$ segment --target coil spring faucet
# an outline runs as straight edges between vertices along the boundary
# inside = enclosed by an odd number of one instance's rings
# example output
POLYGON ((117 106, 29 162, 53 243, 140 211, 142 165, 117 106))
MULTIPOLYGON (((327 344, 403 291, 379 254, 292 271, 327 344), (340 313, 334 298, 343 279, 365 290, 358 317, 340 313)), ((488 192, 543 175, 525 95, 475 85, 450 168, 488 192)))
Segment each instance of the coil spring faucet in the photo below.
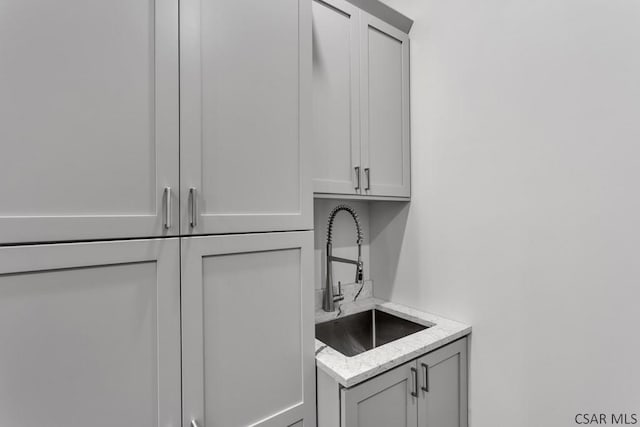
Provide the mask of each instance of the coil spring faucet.
POLYGON ((363 237, 358 215, 352 207, 344 204, 340 204, 333 208, 329 215, 327 231, 326 258, 326 285, 324 291, 322 307, 324 311, 331 312, 335 311, 336 307, 335 303, 344 299, 341 289, 338 290, 338 295, 334 295, 332 271, 332 262, 338 262, 356 265, 356 275, 355 282, 359 284, 363 284, 363 264, 361 256, 361 249, 363 237), (332 230, 335 217, 339 211, 346 211, 351 215, 356 225, 358 254, 357 260, 348 259, 332 256, 332 230))

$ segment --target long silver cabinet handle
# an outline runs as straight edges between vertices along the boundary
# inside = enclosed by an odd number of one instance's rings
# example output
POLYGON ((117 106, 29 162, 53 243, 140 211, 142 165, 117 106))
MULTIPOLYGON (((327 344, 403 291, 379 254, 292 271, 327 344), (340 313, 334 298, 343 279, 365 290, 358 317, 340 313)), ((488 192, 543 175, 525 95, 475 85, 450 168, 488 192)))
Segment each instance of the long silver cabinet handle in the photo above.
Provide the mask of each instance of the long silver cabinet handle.
POLYGON ((196 420, 194 419, 192 419, 190 425, 190 427, 199 427, 199 426, 196 420))
POLYGON ((429 392, 429 375, 428 370, 429 368, 427 364, 423 363, 421 363, 424 373, 424 383, 421 388, 424 392, 429 392))
POLYGON ((411 370, 413 382, 413 391, 411 391, 411 395, 414 397, 418 397, 418 386, 417 369, 411 366, 411 370))
POLYGON ((165 187, 163 196, 164 210, 164 229, 170 229, 172 224, 171 211, 172 211, 171 206, 171 187, 165 187))
POLYGON ((191 187, 190 189, 189 187, 189 198, 190 220, 190 227, 194 229, 197 225, 197 213, 196 188, 191 187))
POLYGON ((360 190, 361 184, 360 166, 356 166, 354 167, 356 178, 356 183, 355 189, 356 191, 360 190))
POLYGON ((363 189, 366 191, 370 190, 370 168, 365 168, 364 171, 366 178, 366 187, 363 189))

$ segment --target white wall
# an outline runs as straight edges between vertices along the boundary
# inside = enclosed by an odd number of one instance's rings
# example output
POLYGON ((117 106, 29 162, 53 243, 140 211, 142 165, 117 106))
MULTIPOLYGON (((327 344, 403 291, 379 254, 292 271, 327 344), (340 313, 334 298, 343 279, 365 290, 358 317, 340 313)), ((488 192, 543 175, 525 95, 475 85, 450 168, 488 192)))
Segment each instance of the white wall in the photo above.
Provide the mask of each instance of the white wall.
POLYGON ((374 276, 376 294, 473 324, 471 354, 471 423, 473 427, 519 426, 572 427, 577 412, 640 411, 640 2, 631 0, 387 0, 388 4, 416 20, 411 36, 413 201, 407 213, 395 212, 407 222, 403 240, 397 244, 398 266, 386 287, 374 276))

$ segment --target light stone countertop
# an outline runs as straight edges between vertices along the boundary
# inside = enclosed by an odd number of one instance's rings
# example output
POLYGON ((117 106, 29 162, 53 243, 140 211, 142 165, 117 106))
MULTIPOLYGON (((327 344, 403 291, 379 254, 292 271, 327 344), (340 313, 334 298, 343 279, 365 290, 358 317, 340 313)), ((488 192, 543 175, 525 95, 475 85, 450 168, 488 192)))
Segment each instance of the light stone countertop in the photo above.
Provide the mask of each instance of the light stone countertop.
MULTIPOLYGON (((414 359, 467 335, 471 333, 471 326, 435 315, 417 310, 401 305, 374 298, 368 298, 354 302, 343 304, 341 317, 351 314, 369 310, 374 308, 423 325, 431 327, 349 358, 317 339, 315 341, 317 367, 325 372, 345 387, 351 387, 376 375, 414 359)), ((321 310, 316 310, 316 324, 337 318, 337 313, 328 313, 321 310)))

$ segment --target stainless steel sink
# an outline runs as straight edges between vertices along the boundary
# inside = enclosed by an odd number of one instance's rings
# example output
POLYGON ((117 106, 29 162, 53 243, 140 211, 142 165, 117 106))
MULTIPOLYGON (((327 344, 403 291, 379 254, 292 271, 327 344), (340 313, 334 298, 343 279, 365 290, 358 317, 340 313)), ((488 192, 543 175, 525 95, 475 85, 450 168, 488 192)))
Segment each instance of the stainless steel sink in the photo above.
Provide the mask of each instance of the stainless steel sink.
POLYGON ((333 320, 316 324, 315 330, 317 339, 345 355, 351 357, 401 338, 428 328, 428 327, 393 315, 376 309, 358 313, 333 320))

